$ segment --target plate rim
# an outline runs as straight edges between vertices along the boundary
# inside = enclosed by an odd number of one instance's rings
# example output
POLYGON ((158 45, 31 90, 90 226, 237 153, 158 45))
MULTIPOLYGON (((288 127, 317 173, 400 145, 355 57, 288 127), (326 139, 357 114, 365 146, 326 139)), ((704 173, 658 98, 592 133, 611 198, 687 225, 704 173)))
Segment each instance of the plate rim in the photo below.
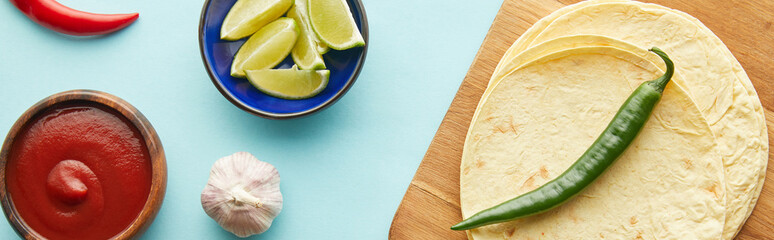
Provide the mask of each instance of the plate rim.
POLYGON ((309 109, 303 111, 288 113, 276 113, 264 111, 250 106, 239 100, 229 91, 225 87, 213 72, 214 70, 207 58, 205 51, 204 40, 204 31, 205 17, 211 5, 211 0, 205 0, 202 10, 200 14, 200 19, 198 29, 199 49, 202 60, 209 77, 211 81, 222 95, 231 103, 244 111, 260 117, 271 119, 288 119, 306 116, 326 108, 338 101, 354 84, 358 77, 365 63, 369 42, 369 31, 368 22, 364 6, 361 0, 346 0, 353 3, 354 7, 359 11, 361 24, 360 31, 365 43, 363 47, 362 53, 358 58, 358 62, 351 76, 344 85, 334 96, 318 105, 309 109))

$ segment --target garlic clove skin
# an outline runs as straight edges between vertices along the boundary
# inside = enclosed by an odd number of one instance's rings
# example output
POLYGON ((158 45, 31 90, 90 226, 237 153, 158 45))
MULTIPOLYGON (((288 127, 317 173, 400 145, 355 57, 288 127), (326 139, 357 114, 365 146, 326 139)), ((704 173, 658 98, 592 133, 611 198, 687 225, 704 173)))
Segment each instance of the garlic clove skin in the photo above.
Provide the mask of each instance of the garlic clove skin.
POLYGON ((232 155, 217 160, 212 168, 208 182, 201 195, 201 203, 205 212, 226 230, 240 237, 246 237, 265 232, 271 225, 273 220, 281 211, 283 204, 283 199, 279 188, 280 178, 279 174, 275 167, 268 163, 259 160, 248 152, 238 152, 232 155))

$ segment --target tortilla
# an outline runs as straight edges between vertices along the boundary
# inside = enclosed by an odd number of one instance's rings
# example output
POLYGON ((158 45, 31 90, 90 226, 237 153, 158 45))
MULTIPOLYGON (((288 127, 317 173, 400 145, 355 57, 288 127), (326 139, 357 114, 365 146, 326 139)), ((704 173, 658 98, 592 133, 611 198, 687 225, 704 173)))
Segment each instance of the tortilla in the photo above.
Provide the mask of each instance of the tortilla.
MULTIPOLYGON (((503 76, 528 63, 548 54, 573 48, 584 47, 605 46, 614 47, 626 51, 628 51, 657 65, 661 70, 665 70, 665 65, 662 59, 646 50, 638 47, 630 43, 604 36, 596 35, 573 35, 569 36, 564 36, 549 40, 533 46, 514 56, 502 65, 499 72, 494 72, 489 84, 495 83, 500 80, 503 76)), ((491 88, 486 89, 491 91, 491 88)))
MULTIPOLYGON (((662 74, 661 70, 649 61, 629 52, 612 47, 581 47, 556 52, 527 63, 491 86, 491 91, 481 102, 473 119, 464 145, 461 168, 461 206, 464 219, 484 209, 532 190, 558 176, 580 156, 604 128, 628 96, 641 82, 654 79, 662 74)), ((673 82, 668 85, 662 99, 639 135, 619 159, 598 179, 578 196, 549 212, 514 221, 469 230, 469 236, 473 239, 630 239, 720 239, 725 219, 725 192, 723 168, 712 131, 696 105, 680 85, 673 82)))
MULTIPOLYGON (((761 125, 762 155, 763 166, 760 169, 759 180, 753 193, 753 197, 750 202, 747 211, 734 234, 738 234, 744 222, 751 214, 763 187, 768 161, 769 152, 768 135, 764 112, 758 95, 751 81, 739 62, 733 55, 726 45, 708 28, 697 19, 684 12, 668 8, 654 4, 646 4, 644 8, 664 9, 680 15, 686 19, 694 23, 696 27, 709 34, 709 38, 714 44, 717 50, 721 51, 731 63, 734 71, 737 77, 737 81, 741 83, 749 96, 753 98, 753 107, 760 118, 759 119, 761 125)), ((732 237, 727 235, 726 237, 732 237)))
POLYGON ((768 157, 768 138, 761 105, 756 93, 744 71, 722 42, 697 20, 684 13, 653 4, 647 4, 635 2, 589 4, 555 18, 534 38, 531 44, 536 44, 562 36, 581 34, 591 34, 602 35, 626 41, 643 48, 654 46, 658 46, 668 53, 676 63, 676 70, 683 78, 685 87, 709 122, 714 133, 718 136, 719 150, 723 158, 728 196, 728 207, 723 239, 731 239, 740 229, 751 212, 762 188, 768 157))
MULTIPOLYGON (((660 70, 665 70, 665 64, 661 58, 644 49, 635 46, 629 43, 603 36, 595 35, 574 35, 561 37, 544 42, 525 50, 517 55, 512 57, 508 62, 500 62, 503 64, 499 72, 495 71, 489 86, 485 91, 480 100, 479 105, 486 99, 493 89, 493 87, 502 77, 526 64, 536 60, 547 55, 573 48, 586 47, 612 47, 627 51, 640 57, 646 59, 655 64, 660 70)), ((678 82, 682 81, 677 72, 672 80, 674 82, 678 82)), ((476 115, 480 110, 478 107, 475 112, 476 115)))
POLYGON ((526 49, 537 35, 556 18, 560 16, 576 9, 595 4, 607 2, 617 2, 628 1, 626 0, 593 0, 591 1, 583 1, 563 7, 542 18, 525 31, 509 48, 501 59, 501 60, 496 67, 492 79, 499 79, 499 77, 495 78, 502 67, 502 65, 506 64, 517 55, 526 49))

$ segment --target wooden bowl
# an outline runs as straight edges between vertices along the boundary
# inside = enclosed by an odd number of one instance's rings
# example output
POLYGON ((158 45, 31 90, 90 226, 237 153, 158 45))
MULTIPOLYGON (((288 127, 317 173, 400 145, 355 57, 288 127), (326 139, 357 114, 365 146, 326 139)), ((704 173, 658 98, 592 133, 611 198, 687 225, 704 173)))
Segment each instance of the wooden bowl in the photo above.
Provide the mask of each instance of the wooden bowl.
POLYGON ((159 137, 147 119, 135 108, 127 102, 113 95, 99 91, 87 90, 72 90, 55 94, 40 101, 23 113, 10 130, 0 150, 0 197, 3 210, 7 219, 17 233, 24 239, 44 239, 23 221, 17 211, 7 190, 6 181, 6 165, 14 140, 28 122, 37 115, 52 107, 62 104, 80 103, 101 105, 116 111, 125 117, 139 132, 142 136, 148 149, 149 156, 151 161, 152 181, 149 195, 141 212, 126 229, 114 236, 115 239, 130 239, 138 237, 148 228, 159 211, 165 194, 167 175, 165 156, 159 137))

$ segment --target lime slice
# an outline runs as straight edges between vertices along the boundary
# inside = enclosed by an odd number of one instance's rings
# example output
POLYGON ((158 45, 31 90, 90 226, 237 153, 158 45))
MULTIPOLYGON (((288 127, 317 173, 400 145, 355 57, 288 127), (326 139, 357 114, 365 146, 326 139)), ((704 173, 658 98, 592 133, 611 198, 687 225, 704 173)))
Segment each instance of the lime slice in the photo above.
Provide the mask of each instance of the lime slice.
POLYGON ((338 50, 342 50, 365 45, 363 38, 360 33, 348 6, 345 0, 307 0, 307 4, 309 13, 310 21, 313 29, 320 39, 331 48, 338 50))
POLYGON ((221 27, 221 39, 234 41, 246 37, 254 33, 267 24, 282 16, 293 4, 294 0, 238 0, 229 11, 221 27))
POLYGON ((262 92, 275 97, 286 99, 303 99, 313 97, 322 91, 327 85, 329 77, 329 70, 309 70, 287 69, 268 69, 264 70, 250 70, 246 71, 248 79, 252 85, 262 92))
POLYGON ((322 56, 318 51, 317 41, 319 42, 316 35, 312 30, 310 26, 304 1, 296 1, 295 6, 291 8, 287 14, 287 16, 295 20, 299 26, 300 32, 299 38, 291 52, 291 56, 300 69, 307 70, 325 69, 325 65, 322 56))
POLYGON ((294 19, 284 17, 278 19, 262 28, 247 40, 236 53, 231 68, 231 75, 235 77, 244 78, 245 76, 244 70, 256 70, 273 68, 283 60, 290 52, 298 38, 299 34, 299 29, 294 19))

